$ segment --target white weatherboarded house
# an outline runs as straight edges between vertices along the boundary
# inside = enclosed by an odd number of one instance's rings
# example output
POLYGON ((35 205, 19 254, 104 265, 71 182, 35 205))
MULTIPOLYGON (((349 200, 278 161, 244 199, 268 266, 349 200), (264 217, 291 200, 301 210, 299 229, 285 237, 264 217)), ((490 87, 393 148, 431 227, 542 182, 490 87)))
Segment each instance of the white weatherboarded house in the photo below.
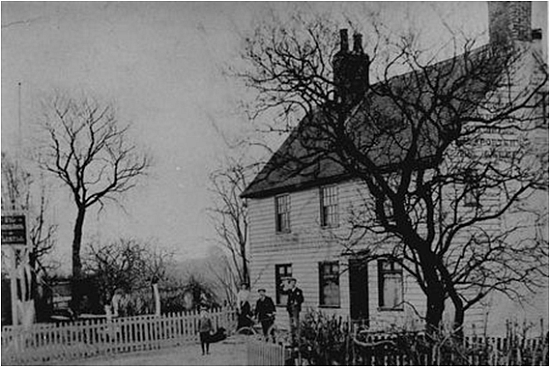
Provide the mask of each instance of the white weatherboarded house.
MULTIPOLYGON (((277 287, 283 278, 291 276, 298 279, 298 286, 303 290, 305 299, 304 308, 316 309, 364 322, 375 328, 386 328, 392 325, 414 329, 423 327, 420 316, 425 315, 426 299, 415 279, 393 263, 384 260, 370 261, 366 267, 357 256, 357 248, 351 253, 340 240, 350 234, 346 219, 351 209, 369 199, 369 191, 359 180, 353 179, 330 160, 319 162, 308 175, 292 173, 293 167, 291 161, 281 165, 277 159, 290 153, 300 156, 299 126, 287 139, 241 196, 248 200, 250 223, 250 270, 253 289, 265 288, 277 304, 277 323, 286 325, 288 318, 284 307, 286 300, 277 287)), ((541 52, 541 31, 531 31, 531 3, 512 2, 508 3, 489 3, 489 30, 491 42, 510 41, 521 53, 513 77, 519 83, 540 83, 541 68, 546 68, 541 52)), ((495 153, 494 144, 512 146, 517 143, 515 136, 493 136, 492 131, 487 131, 478 147, 482 156, 484 150, 495 153)), ((483 324, 486 311, 481 304, 467 313, 466 325, 483 324)), ((485 224, 488 231, 501 231, 510 219, 505 217, 485 224)), ((354 79, 368 84, 368 75, 359 75, 366 71, 360 67, 354 79)), ((390 162, 392 153, 381 149, 376 154, 390 162)), ((364 102, 360 99, 354 113, 360 117, 364 102)), ((368 248, 370 239, 364 238, 358 247, 368 248)), ((485 52, 486 46, 472 51, 472 55, 485 52)), ((347 34, 342 32, 342 42, 347 49, 347 34)), ((419 160, 430 156, 430 152, 420 152, 419 160)), ((547 147, 546 136, 537 142, 547 147)), ((395 77, 397 82, 406 78, 407 74, 395 77)), ((451 60, 445 60, 433 66, 440 67, 451 60)), ((340 77, 334 64, 335 80, 340 77)), ((353 48, 363 50, 361 45, 355 44, 353 48)), ((495 150, 507 154, 505 148, 495 150)), ((361 37, 355 37, 355 42, 361 42, 361 37)), ((547 87, 545 93, 541 98, 547 98, 547 87)), ((547 112, 543 110, 541 116, 546 116, 547 112)), ((500 199, 488 197, 488 201, 500 199)), ((471 93, 477 92, 474 85, 471 93)), ((460 60, 459 54, 454 60, 460 60)))

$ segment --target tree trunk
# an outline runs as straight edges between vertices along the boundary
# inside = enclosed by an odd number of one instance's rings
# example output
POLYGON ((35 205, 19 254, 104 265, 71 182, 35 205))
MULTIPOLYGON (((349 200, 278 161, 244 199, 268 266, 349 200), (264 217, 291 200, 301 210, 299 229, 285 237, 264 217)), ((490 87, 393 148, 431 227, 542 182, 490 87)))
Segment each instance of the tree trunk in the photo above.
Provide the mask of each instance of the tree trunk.
POLYGON ((459 303, 453 301, 453 302, 455 309, 454 321, 453 325, 455 337, 460 340, 462 340, 464 333, 463 326, 464 322, 465 312, 462 301, 458 302, 459 303))
POLYGON ((72 275, 73 277, 71 285, 72 291, 72 298, 71 307, 74 312, 78 314, 81 307, 80 302, 82 298, 81 280, 82 276, 82 265, 80 255, 83 227, 85 216, 85 207, 80 207, 79 205, 77 215, 74 227, 74 235, 72 247, 72 275))
POLYGON ((427 299, 426 322, 426 330, 428 334, 434 334, 439 331, 445 305, 445 295, 444 286, 439 276, 435 265, 436 259, 433 253, 427 251, 419 254, 427 289, 427 299))
POLYGON ((442 277, 446 284, 446 289, 449 296, 453 304, 454 310, 455 310, 453 324, 453 336, 458 340, 462 340, 463 336, 463 328, 465 313, 464 303, 457 291, 449 273, 443 264, 439 263, 439 267, 442 277))
POLYGON ((444 305, 445 299, 443 289, 440 284, 428 284, 427 304, 426 319, 426 330, 429 334, 433 334, 439 331, 440 326, 442 319, 444 309, 444 305))
POLYGON ((246 251, 245 244, 241 244, 242 263, 243 275, 242 273, 243 281, 246 283, 250 286, 250 282, 249 275, 247 260, 246 255, 246 251))
POLYGON ((72 247, 72 256, 73 266, 72 273, 74 278, 80 278, 82 271, 82 265, 80 255, 82 236, 83 227, 85 215, 85 208, 78 208, 77 216, 74 228, 74 237, 72 247))

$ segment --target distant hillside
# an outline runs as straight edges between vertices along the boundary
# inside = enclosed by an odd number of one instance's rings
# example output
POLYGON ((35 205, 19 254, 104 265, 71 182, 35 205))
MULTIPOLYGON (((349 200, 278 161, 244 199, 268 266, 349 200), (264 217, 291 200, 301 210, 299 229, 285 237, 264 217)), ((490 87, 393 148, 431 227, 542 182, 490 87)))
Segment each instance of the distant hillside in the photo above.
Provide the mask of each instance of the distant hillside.
POLYGON ((220 281, 220 276, 222 276, 227 267, 224 257, 223 251, 218 248, 210 248, 207 256, 201 258, 183 259, 172 261, 167 267, 167 273, 168 277, 175 281, 185 283, 192 277, 209 287, 218 298, 221 304, 224 300, 231 301, 231 296, 227 294, 227 290, 220 281))

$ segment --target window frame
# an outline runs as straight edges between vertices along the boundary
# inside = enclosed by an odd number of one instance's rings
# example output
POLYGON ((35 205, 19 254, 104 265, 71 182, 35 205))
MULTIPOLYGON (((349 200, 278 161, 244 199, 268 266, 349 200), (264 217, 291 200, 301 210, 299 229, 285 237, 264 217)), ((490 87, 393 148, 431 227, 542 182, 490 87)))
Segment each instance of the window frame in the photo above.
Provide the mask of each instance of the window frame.
POLYGON ((290 224, 290 196, 291 195, 287 194, 276 195, 274 200, 275 210, 275 233, 291 233, 290 224), (284 199, 285 201, 283 206, 279 206, 279 200, 284 199), (287 210, 284 212, 279 212, 279 208, 283 207, 287 210), (279 215, 286 215, 286 222, 282 219, 284 218, 279 215), (283 223, 286 223, 286 227, 283 229, 283 223))
POLYGON ((334 228, 339 226, 339 198, 338 185, 328 185, 319 187, 320 223, 321 228, 334 228), (329 207, 333 207, 334 211, 331 217, 327 212, 329 207), (329 202, 325 206, 325 201, 328 197, 329 202), (330 202, 332 198, 333 202, 330 202))
POLYGON ((281 293, 281 285, 283 278, 292 277, 292 273, 293 271, 292 267, 292 263, 284 263, 280 264, 275 264, 275 290, 276 288, 275 297, 275 302, 276 306, 286 306, 286 299, 285 297, 284 302, 282 298, 287 296, 281 293), (283 268, 288 269, 284 273, 284 275, 281 275, 279 269, 283 268), (290 269, 290 272, 287 271, 290 269))
POLYGON ((319 279, 319 307, 324 308, 341 308, 341 299, 340 276, 340 266, 339 261, 324 261, 318 263, 319 279), (324 295, 323 291, 326 280, 330 280, 330 278, 335 279, 338 287, 338 300, 336 304, 327 304, 324 299, 324 295), (324 269, 325 266, 330 266, 332 271, 332 267, 336 266, 336 274, 329 274, 329 279, 325 278, 325 274, 324 269))
POLYGON ((395 261, 393 261, 386 259, 381 259, 377 261, 378 271, 378 305, 380 310, 387 311, 403 311, 404 293, 404 282, 403 269, 401 265, 395 261), (384 296, 384 284, 387 276, 396 275, 396 274, 400 276, 401 294, 401 303, 397 305, 393 306, 386 305, 387 301, 384 296), (392 266, 390 270, 384 269, 384 263, 388 263, 392 266), (396 265, 400 267, 396 270, 396 265))

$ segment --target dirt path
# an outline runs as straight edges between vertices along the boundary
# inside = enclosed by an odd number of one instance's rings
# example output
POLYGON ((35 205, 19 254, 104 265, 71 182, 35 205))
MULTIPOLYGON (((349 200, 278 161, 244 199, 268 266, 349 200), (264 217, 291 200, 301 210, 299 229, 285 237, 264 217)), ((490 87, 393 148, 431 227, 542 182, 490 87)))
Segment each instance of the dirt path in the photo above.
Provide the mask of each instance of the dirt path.
POLYGON ((92 366, 101 365, 116 366, 139 365, 199 365, 203 366, 234 365, 247 365, 245 337, 233 336, 224 341, 210 345, 210 354, 202 356, 200 345, 196 344, 158 350, 139 352, 128 354, 123 354, 109 358, 95 358, 78 361, 71 361, 68 365, 92 366))

